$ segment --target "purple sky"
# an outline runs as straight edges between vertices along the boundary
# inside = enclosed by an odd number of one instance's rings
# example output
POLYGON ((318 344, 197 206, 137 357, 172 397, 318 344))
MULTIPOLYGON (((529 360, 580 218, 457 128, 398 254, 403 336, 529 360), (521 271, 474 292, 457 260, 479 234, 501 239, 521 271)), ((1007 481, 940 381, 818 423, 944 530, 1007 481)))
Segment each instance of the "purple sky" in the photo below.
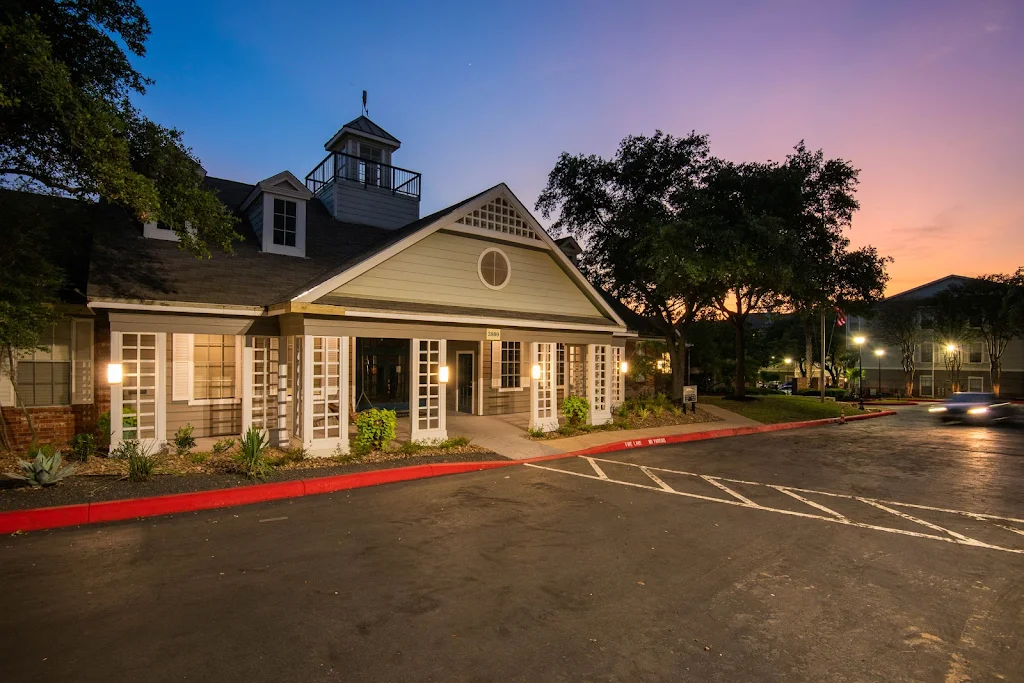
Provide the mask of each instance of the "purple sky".
POLYGON ((892 257, 890 294, 953 272, 966 275, 1011 271, 1024 264, 1024 21, 1024 3, 1001 0, 682 2, 475 2, 299 3, 261 2, 141 1, 154 27, 148 54, 138 65, 157 82, 139 103, 153 119, 179 128, 212 175, 253 182, 288 168, 301 178, 323 158, 323 143, 344 123, 358 115, 361 89, 370 91, 370 117, 404 142, 393 163, 422 172, 424 215, 503 180, 531 207, 560 151, 611 155, 622 136, 662 130, 683 136, 691 130, 710 134, 714 154, 736 160, 781 159, 799 139, 861 167, 860 202, 851 237, 856 245, 871 243, 892 257))

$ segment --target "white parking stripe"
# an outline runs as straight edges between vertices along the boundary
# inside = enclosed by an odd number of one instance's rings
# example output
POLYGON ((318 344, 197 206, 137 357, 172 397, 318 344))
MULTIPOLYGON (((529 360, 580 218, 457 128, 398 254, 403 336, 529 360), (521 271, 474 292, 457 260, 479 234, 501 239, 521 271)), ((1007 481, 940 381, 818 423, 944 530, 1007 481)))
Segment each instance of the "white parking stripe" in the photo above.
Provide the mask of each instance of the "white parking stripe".
MULTIPOLYGON (((975 518, 982 516, 976 513, 870 499, 856 496, 789 487, 783 487, 755 482, 717 477, 597 458, 585 457, 599 474, 593 475, 531 463, 524 463, 527 467, 663 493, 734 506, 771 512, 800 518, 813 519, 849 526, 908 536, 1024 555, 1024 549, 1008 548, 979 541, 887 507, 887 505, 900 505, 958 514, 975 518), (855 500, 940 532, 943 536, 854 521, 834 511, 793 494, 794 490, 804 493, 855 500), (825 516, 759 505, 718 483, 724 481, 776 489, 830 515, 825 516), (669 472, 697 477, 735 496, 735 500, 674 490, 654 475, 652 471, 669 472), (597 461, 641 468, 659 487, 612 479, 597 465, 597 461)), ((1019 520, 983 514, 986 519, 1019 520)), ((1003 526, 1022 535, 1024 531, 1003 526)))
POLYGON ((664 482, 664 481, 652 473, 647 467, 641 466, 639 469, 646 475, 661 487, 664 491, 675 492, 675 490, 664 482))
POLYGON ((700 475, 701 479, 706 481, 741 501, 752 507, 762 507, 760 506, 744 496, 720 483, 720 482, 713 478, 705 475, 700 475))
POLYGON ((974 539, 918 518, 891 508, 875 501, 857 496, 856 500, 872 506, 912 522, 923 525, 934 530, 946 533, 960 540, 969 545, 978 545, 982 543, 974 539))
POLYGON ((596 463, 593 458, 585 457, 584 459, 590 464, 598 476, 599 479, 606 480, 609 478, 603 471, 596 463))
POLYGON ((823 511, 840 519, 847 519, 844 515, 816 502, 809 500, 789 489, 784 487, 773 485, 769 485, 770 487, 803 503, 823 511))

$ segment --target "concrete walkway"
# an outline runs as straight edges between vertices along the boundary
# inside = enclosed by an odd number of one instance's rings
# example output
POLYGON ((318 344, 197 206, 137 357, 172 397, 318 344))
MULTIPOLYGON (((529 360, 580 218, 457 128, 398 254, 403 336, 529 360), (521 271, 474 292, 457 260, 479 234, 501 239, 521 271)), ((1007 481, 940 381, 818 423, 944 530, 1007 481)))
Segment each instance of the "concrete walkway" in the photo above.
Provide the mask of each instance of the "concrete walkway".
POLYGON ((474 416, 458 413, 447 413, 447 431, 450 436, 466 436, 475 444, 512 459, 523 459, 564 453, 616 442, 653 437, 704 431, 714 431, 760 424, 754 421, 718 407, 702 405, 701 408, 721 419, 717 421, 629 430, 604 431, 563 438, 539 441, 528 438, 526 433, 527 416, 518 414, 502 416, 474 416))

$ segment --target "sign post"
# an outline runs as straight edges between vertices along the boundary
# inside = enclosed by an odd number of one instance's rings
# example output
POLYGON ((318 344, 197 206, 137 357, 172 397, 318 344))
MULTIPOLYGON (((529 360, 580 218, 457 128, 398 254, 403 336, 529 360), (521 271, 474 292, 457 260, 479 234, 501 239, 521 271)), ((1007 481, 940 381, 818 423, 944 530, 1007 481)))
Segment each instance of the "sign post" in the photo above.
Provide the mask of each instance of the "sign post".
POLYGON ((685 385, 683 388, 683 401, 684 413, 688 403, 691 407, 691 412, 696 413, 697 397, 697 385, 685 385))

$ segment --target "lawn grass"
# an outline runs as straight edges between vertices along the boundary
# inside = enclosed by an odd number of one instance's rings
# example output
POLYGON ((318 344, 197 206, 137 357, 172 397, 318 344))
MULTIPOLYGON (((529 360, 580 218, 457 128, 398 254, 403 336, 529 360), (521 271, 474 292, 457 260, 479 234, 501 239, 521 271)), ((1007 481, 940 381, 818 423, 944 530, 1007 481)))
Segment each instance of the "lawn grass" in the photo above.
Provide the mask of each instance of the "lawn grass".
POLYGON ((841 409, 845 410, 846 417, 867 411, 860 411, 856 407, 829 401, 821 403, 819 398, 813 397, 774 395, 753 396, 748 401, 736 401, 717 396, 701 396, 698 403, 716 406, 733 412, 753 420, 766 424, 819 419, 840 416, 841 409))

